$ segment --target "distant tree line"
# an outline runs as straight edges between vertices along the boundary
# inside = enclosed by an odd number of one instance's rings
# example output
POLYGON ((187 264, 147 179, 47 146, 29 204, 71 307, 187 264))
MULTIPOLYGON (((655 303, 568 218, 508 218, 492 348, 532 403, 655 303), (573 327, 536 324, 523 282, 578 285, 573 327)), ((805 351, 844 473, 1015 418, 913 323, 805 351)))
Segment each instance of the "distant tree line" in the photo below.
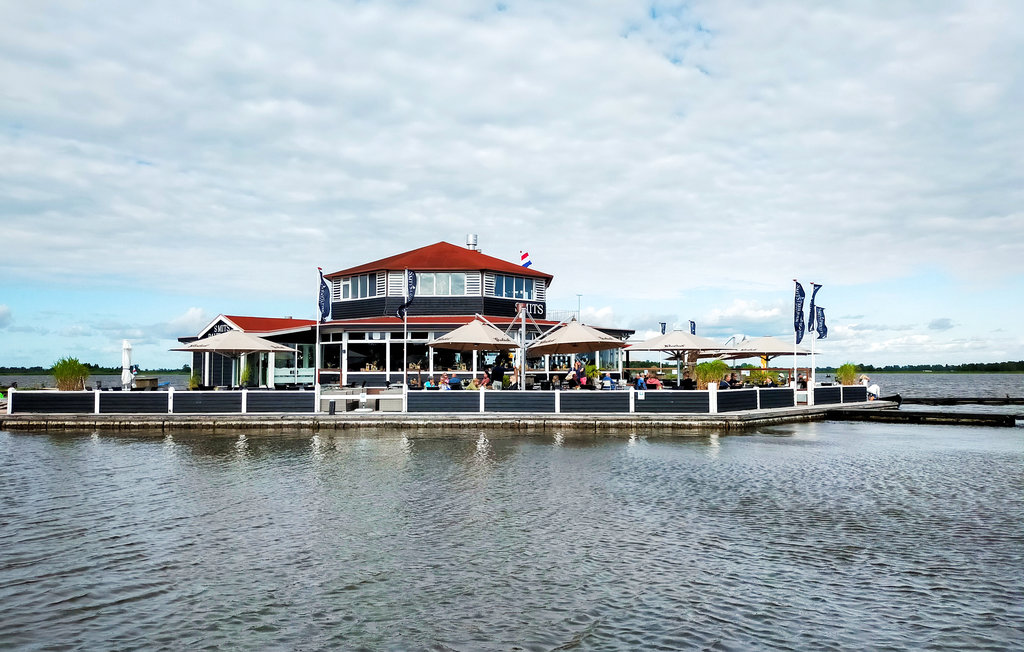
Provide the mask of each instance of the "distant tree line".
MULTIPOLYGON (((17 374, 32 375, 50 375, 54 369, 50 367, 45 368, 40 366, 23 367, 11 366, 0 366, 0 374, 6 374, 13 375, 17 374)), ((90 363, 81 363, 88 371, 90 375, 119 375, 122 371, 122 367, 105 367, 90 363)), ((140 367, 140 372, 153 373, 172 373, 191 374, 190 366, 186 364, 179 369, 144 369, 140 367)))
MULTIPOLYGON (((862 372, 925 372, 958 373, 982 373, 1009 372, 1024 373, 1024 361, 1009 361, 993 363, 968 363, 956 365, 940 364, 894 365, 877 366, 868 364, 856 364, 857 369, 862 372)), ((825 368, 824 371, 835 371, 835 368, 825 368)))

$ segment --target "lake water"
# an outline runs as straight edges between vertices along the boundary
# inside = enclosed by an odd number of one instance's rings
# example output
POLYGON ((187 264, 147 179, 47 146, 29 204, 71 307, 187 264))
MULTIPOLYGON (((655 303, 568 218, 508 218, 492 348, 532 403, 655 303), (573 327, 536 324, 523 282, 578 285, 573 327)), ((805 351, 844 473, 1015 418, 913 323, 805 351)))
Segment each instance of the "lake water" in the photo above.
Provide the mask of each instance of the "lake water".
POLYGON ((0 649, 70 649, 657 650, 1022 649, 1024 639, 1024 428, 935 427, 858 423, 817 422, 767 428, 730 436, 574 438, 556 435, 502 439, 429 439, 398 431, 363 431, 344 437, 291 435, 279 437, 157 435, 151 438, 79 434, 0 434, 0 649))
MULTIPOLYGON (((39 375, 0 375, 0 387, 10 386, 13 382, 17 382, 19 388, 25 389, 32 388, 55 388, 56 384, 53 375, 43 374, 39 375)), ((168 382, 176 390, 184 390, 188 388, 190 378, 189 374, 163 374, 155 373, 151 374, 141 373, 140 376, 156 376, 160 383, 168 382)), ((85 384, 90 387, 95 387, 98 381, 104 388, 121 387, 121 375, 113 375, 103 374, 89 376, 85 384)))

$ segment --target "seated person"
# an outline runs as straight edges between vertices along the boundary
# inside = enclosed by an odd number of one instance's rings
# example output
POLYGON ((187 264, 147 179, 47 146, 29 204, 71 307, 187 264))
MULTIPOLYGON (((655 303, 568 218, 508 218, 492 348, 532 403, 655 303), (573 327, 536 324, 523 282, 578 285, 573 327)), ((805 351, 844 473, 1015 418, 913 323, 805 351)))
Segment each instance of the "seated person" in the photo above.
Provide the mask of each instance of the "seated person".
POLYGON ((486 370, 483 375, 478 384, 481 389, 486 388, 491 382, 489 374, 486 370))
POLYGON ((641 390, 647 390, 647 385, 645 379, 643 375, 638 375, 635 382, 635 388, 641 390))
POLYGON ((683 377, 681 388, 684 390, 695 390, 697 387, 697 383, 692 379, 689 371, 685 371, 683 377))
POLYGON ((807 378, 802 374, 798 376, 797 387, 798 390, 807 390, 807 378))
POLYGON ((450 390, 451 388, 449 381, 449 377, 447 373, 443 373, 440 378, 439 384, 440 390, 450 390))
POLYGON ((602 379, 603 389, 614 389, 614 379, 610 375, 610 373, 606 371, 602 379))
POLYGON ((452 372, 448 382, 450 389, 455 390, 461 390, 463 387, 461 380, 457 378, 456 372, 452 372))
POLYGON ((480 390, 481 388, 477 379, 475 377, 470 380, 468 385, 466 387, 467 390, 480 390))
POLYGON ((648 388, 657 390, 662 389, 663 385, 662 383, 655 373, 651 373, 645 381, 648 388))
POLYGON ((511 389, 518 389, 519 383, 519 373, 518 368, 513 368, 512 373, 510 377, 508 388, 511 389))
POLYGON ((575 389, 580 386, 580 382, 576 374, 575 370, 571 370, 566 377, 566 383, 570 389, 575 389))
POLYGON ((733 373, 732 372, 728 380, 730 388, 733 389, 742 388, 743 382, 737 378, 737 374, 733 373))
POLYGON ((424 389, 431 389, 436 387, 436 384, 433 378, 433 376, 429 376, 425 382, 424 383, 424 389))
POLYGON ((776 385, 772 377, 768 375, 764 380, 762 384, 762 387, 775 387, 776 385))
POLYGON ((719 382, 719 390, 725 390, 730 389, 729 378, 727 373, 719 382))

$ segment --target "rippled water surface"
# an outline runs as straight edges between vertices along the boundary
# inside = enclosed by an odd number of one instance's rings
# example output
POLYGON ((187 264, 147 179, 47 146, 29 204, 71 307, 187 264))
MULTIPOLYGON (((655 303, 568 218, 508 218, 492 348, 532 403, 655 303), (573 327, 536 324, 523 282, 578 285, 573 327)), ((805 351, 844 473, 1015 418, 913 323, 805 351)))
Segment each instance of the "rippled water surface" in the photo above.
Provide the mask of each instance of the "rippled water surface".
POLYGON ((1022 429, 993 429, 812 422, 740 435, 691 438, 616 438, 422 439, 388 431, 343 438, 312 436, 285 438, 159 436, 151 438, 0 433, 0 647, 31 649, 368 649, 495 650, 714 649, 1020 649, 1024 642, 1024 440, 1022 429))

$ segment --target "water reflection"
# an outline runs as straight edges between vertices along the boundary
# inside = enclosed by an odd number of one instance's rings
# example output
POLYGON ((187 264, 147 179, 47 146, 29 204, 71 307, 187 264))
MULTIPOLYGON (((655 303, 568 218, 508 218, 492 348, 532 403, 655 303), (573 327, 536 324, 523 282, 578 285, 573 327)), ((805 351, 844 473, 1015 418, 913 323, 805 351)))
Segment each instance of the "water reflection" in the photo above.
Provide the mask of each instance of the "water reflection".
POLYGON ((262 649, 749 649, 1012 648, 1021 636, 1019 616, 1024 590, 1018 567, 1024 551, 1019 515, 1024 512, 1024 454, 1017 436, 987 429, 878 427, 874 424, 823 423, 764 429, 738 437, 719 433, 681 439, 650 433, 619 437, 489 437, 484 432, 467 439, 429 439, 412 430, 351 438, 318 433, 287 437, 196 437, 176 433, 147 438, 0 434, 0 547, 1 641, 14 648, 113 648, 179 649, 183 640, 195 647, 262 649))

